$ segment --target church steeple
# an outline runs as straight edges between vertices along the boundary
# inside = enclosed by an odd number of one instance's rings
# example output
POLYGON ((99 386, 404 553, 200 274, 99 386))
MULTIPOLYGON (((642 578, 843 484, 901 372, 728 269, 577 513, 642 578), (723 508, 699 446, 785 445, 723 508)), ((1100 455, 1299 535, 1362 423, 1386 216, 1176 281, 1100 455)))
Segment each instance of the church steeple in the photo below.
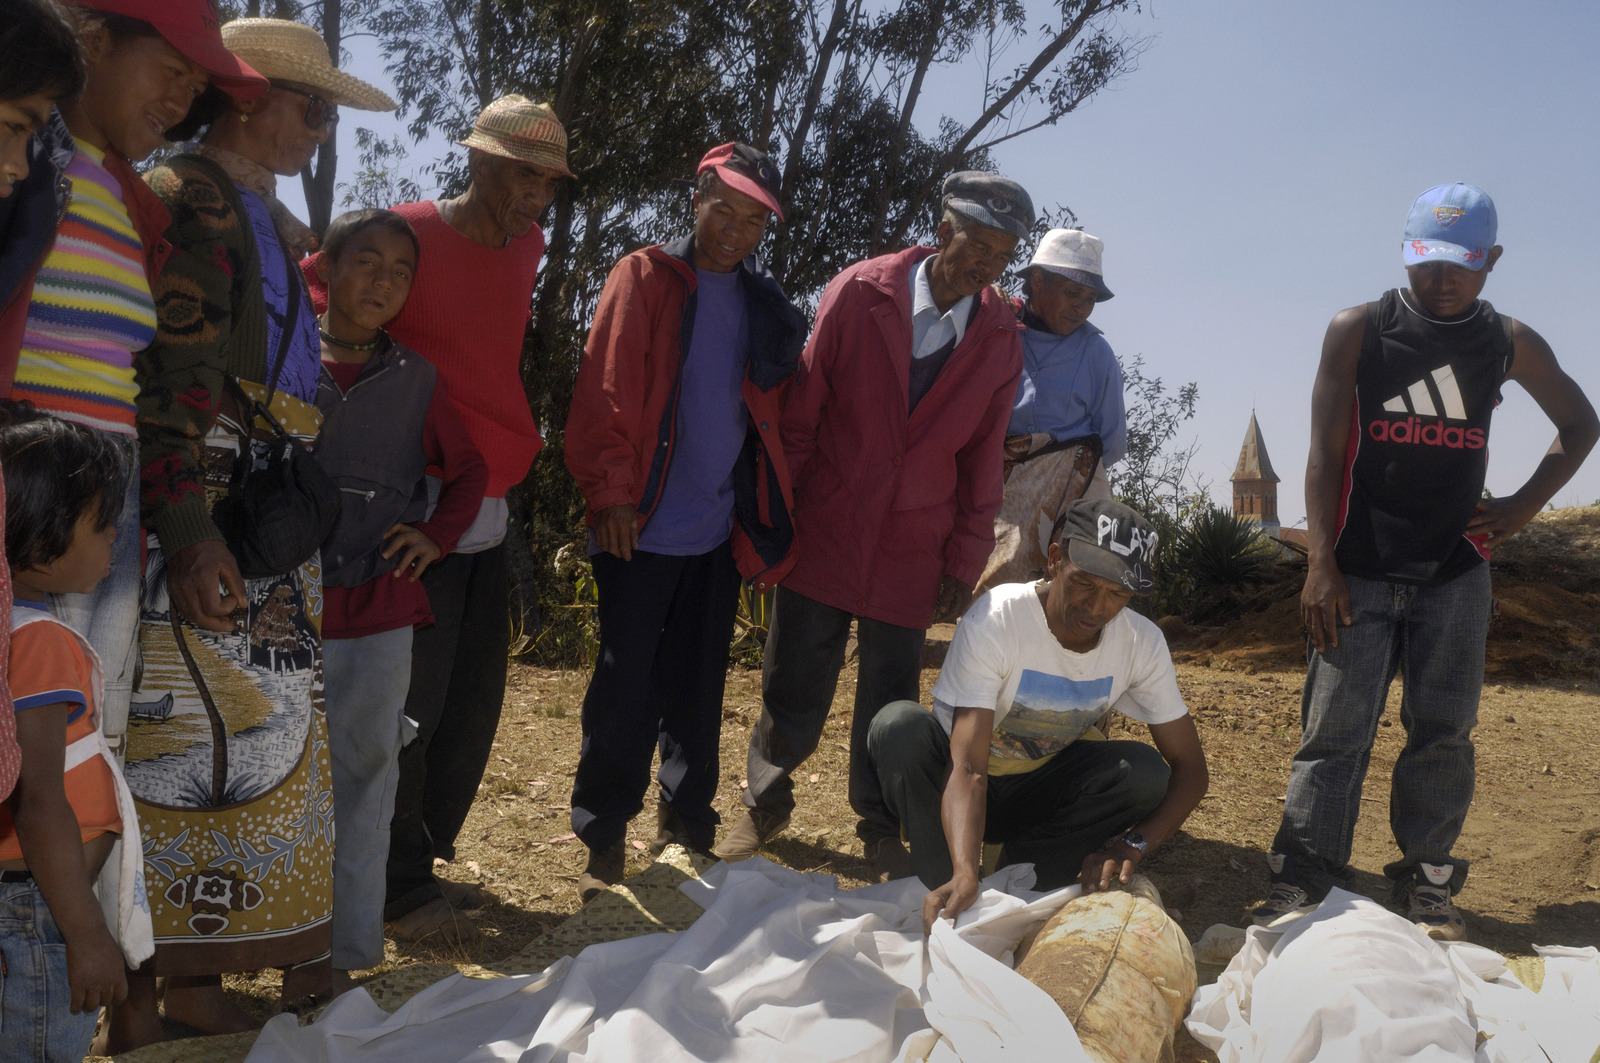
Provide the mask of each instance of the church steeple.
POLYGON ((1234 488, 1233 509, 1235 516, 1258 523, 1265 534, 1278 535, 1281 529, 1277 511, 1276 485, 1281 481, 1272 468, 1255 414, 1253 410, 1234 473, 1230 478, 1234 488))

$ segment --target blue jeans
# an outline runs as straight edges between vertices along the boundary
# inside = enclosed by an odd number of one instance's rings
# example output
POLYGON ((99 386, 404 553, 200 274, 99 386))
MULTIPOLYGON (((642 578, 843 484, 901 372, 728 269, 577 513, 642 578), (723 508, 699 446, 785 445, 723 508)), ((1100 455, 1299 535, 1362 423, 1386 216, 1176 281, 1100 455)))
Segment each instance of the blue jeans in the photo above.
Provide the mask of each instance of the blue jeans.
POLYGON ((399 774, 398 759, 401 746, 401 719, 410 686, 413 631, 409 626, 360 638, 323 640, 323 660, 329 748, 332 771, 335 821, 334 898, 332 922, 332 965, 339 970, 361 970, 378 966, 384 958, 383 916, 390 831, 399 774))
POLYGON ((1452 865, 1451 892, 1459 891, 1467 874, 1467 862, 1451 856, 1474 793, 1475 763, 1471 732, 1476 724, 1491 606, 1489 565, 1483 564, 1437 586, 1416 586, 1347 576, 1354 623, 1339 629, 1339 645, 1319 654, 1308 646, 1308 670, 1302 698, 1303 742, 1292 763, 1282 822, 1273 844, 1274 879, 1304 888, 1315 900, 1349 881, 1354 829, 1373 743, 1391 683, 1398 671, 1404 686, 1399 719, 1408 737, 1392 774, 1390 825, 1402 858, 1384 867, 1398 897, 1411 887, 1420 862, 1452 865))
POLYGON ((98 1018, 98 1008, 76 1013, 71 1011, 66 945, 47 904, 34 882, 0 884, 0 958, 3 962, 3 973, 0 977, 0 1063, 81 1063, 90 1048, 98 1018))
POLYGON ((84 635, 99 656, 104 674, 104 697, 100 706, 103 733, 120 764, 123 760, 132 687, 138 656, 138 633, 143 575, 140 554, 144 535, 140 523, 139 475, 136 443, 132 437, 117 437, 127 479, 123 510, 118 522, 109 575, 88 593, 53 595, 50 602, 55 616, 84 635))

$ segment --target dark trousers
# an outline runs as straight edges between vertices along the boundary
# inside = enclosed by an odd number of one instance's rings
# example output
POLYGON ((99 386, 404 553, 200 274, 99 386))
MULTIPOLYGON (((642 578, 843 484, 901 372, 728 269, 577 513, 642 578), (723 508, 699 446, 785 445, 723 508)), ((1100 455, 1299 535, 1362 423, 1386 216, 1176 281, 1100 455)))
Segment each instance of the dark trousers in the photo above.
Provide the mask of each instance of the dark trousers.
MULTIPOLYGON (((1068 886, 1078 879, 1085 857, 1150 814, 1165 797, 1171 769, 1156 749, 1140 742, 1081 740, 1072 743, 1039 768, 1025 774, 988 776, 984 842, 1003 844, 1002 864, 1034 863, 1039 890, 1068 886)), ((907 700, 886 707, 874 723, 869 738, 870 755, 888 807, 906 825, 914 871, 928 888, 935 889, 951 880, 953 867, 942 820, 941 801, 951 759, 949 738, 931 712, 907 700)))
POLYGON ((659 747, 661 765, 658 777, 661 796, 681 816, 691 847, 710 849, 720 818, 712 806, 719 778, 719 749, 723 697, 740 580, 728 542, 703 555, 677 556, 634 550, 631 562, 600 552, 592 560, 599 601, 600 649, 582 709, 582 742, 572 799, 572 829, 591 850, 603 850, 624 840, 629 821, 642 810, 653 752, 659 747))
POLYGON ((510 636, 507 551, 504 544, 478 553, 451 555, 431 566, 422 577, 436 622, 415 632, 410 683, 404 714, 416 722, 419 736, 402 749, 387 868, 385 919, 395 919, 441 895, 432 871, 434 857, 454 858, 454 843, 477 793, 498 728, 506 682, 510 636))
POLYGON ((863 839, 899 833, 898 818, 887 808, 867 757, 867 735, 875 715, 891 702, 918 699, 924 631, 888 624, 831 607, 779 586, 763 663, 763 712, 752 734, 747 767, 749 786, 744 797, 746 806, 785 816, 795 807, 791 773, 816 750, 833 702, 852 619, 856 619, 859 662, 850 747, 848 791, 851 806, 861 818, 856 831, 863 839))

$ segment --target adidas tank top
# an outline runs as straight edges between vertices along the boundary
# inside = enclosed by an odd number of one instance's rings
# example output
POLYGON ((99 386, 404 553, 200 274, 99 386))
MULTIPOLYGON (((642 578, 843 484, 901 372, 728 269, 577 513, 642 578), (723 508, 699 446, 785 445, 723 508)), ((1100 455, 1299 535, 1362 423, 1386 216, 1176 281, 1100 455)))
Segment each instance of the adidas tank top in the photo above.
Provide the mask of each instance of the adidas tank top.
POLYGON ((1428 317, 1409 293, 1395 288, 1368 306, 1367 322, 1357 369, 1356 394, 1338 522, 1336 556, 1341 572, 1367 578, 1422 585, 1442 583, 1483 562, 1489 556, 1481 543, 1465 536, 1465 528, 1481 497, 1486 475, 1490 420, 1513 359, 1508 323, 1481 299, 1472 314, 1450 322, 1428 317))

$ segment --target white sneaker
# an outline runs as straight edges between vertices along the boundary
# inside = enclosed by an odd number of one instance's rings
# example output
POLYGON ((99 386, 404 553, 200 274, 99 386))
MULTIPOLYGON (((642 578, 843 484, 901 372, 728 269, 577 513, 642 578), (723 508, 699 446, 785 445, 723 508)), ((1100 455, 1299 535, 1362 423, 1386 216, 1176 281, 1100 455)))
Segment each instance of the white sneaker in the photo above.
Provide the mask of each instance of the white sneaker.
POLYGON ((1318 907, 1319 902, 1313 901, 1305 890, 1286 882, 1274 883, 1267 899, 1249 912, 1250 922, 1257 926, 1267 926, 1286 916, 1297 915, 1318 907))
POLYGON ((1454 904, 1447 887, 1436 886, 1419 881, 1411 890, 1408 902, 1407 918, 1420 927, 1434 940, 1449 941, 1458 941, 1466 939, 1464 918, 1454 904))

